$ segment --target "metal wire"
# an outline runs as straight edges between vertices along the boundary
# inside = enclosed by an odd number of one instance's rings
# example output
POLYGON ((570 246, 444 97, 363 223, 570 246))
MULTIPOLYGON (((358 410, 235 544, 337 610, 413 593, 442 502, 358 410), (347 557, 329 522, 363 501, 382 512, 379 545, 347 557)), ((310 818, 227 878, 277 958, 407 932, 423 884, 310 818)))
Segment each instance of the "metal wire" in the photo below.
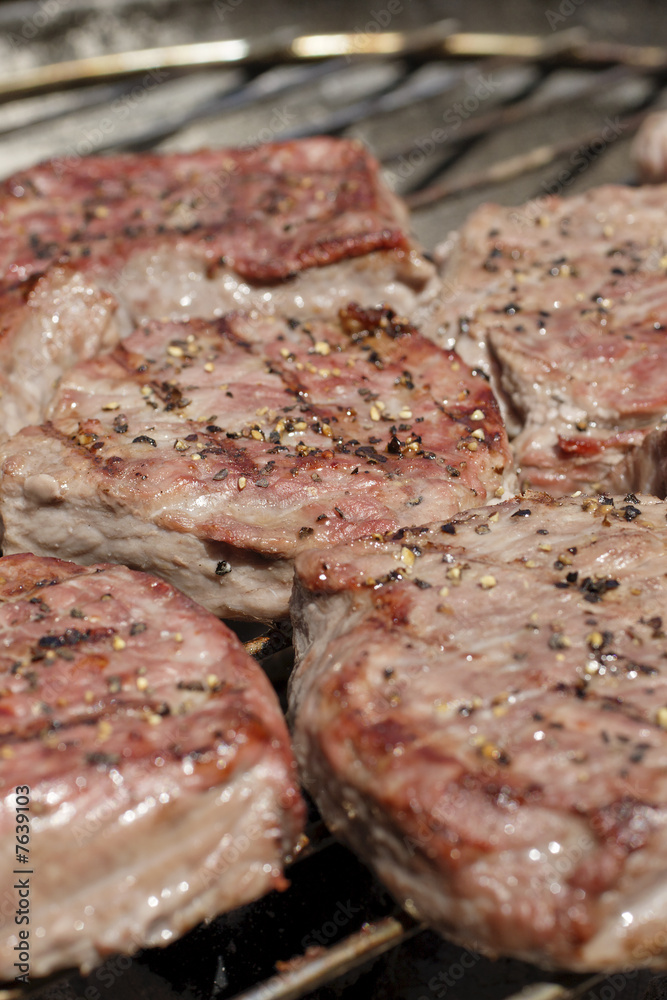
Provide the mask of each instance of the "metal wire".
MULTIPOLYGON (((314 989, 331 983, 342 976, 365 965, 389 950, 397 948, 428 928, 405 914, 401 913, 363 926, 361 930, 328 948, 316 948, 285 963, 278 974, 235 996, 231 1000, 299 1000, 314 989)), ((504 1000, 578 1000, 607 979, 605 975, 597 974, 592 976, 582 976, 581 981, 573 987, 547 981, 529 984, 504 1000)))
MULTIPOLYGON (((553 144, 546 144, 532 149, 528 152, 499 161, 487 168, 470 174, 464 178, 452 181, 446 180, 404 197, 411 210, 422 208, 449 197, 490 184, 500 183, 524 175, 553 163, 562 157, 578 149, 585 149, 599 139, 599 128, 553 144)), ((626 136, 633 134, 649 112, 648 109, 620 122, 626 136)))
POLYGON ((578 65, 622 65, 657 70, 667 69, 667 49, 656 46, 639 46, 587 42, 585 33, 578 27, 547 36, 455 32, 456 22, 448 19, 424 28, 407 31, 368 33, 356 32, 293 36, 292 28, 274 32, 270 37, 251 40, 242 38, 189 43, 116 53, 106 53, 87 58, 64 61, 10 73, 0 83, 0 98, 9 99, 59 88, 63 89, 98 82, 131 78, 155 70, 186 72, 210 68, 320 60, 338 56, 350 58, 391 56, 470 58, 502 57, 515 60, 554 61, 578 65))
POLYGON ((391 916, 372 924, 366 924, 362 929, 327 949, 316 949, 285 964, 285 968, 275 976, 236 996, 233 1000, 297 1000, 314 989, 328 983, 415 936, 426 928, 405 914, 395 917, 391 916))
POLYGON ((106 53, 87 58, 65 61, 13 72, 0 81, 0 98, 9 99, 59 88, 65 89, 95 82, 132 78, 153 71, 161 70, 186 72, 211 68, 319 60, 334 56, 405 55, 432 52, 455 27, 455 22, 447 20, 428 28, 405 32, 356 33, 300 36, 295 38, 290 28, 273 33, 269 38, 221 40, 174 45, 117 53, 106 53))

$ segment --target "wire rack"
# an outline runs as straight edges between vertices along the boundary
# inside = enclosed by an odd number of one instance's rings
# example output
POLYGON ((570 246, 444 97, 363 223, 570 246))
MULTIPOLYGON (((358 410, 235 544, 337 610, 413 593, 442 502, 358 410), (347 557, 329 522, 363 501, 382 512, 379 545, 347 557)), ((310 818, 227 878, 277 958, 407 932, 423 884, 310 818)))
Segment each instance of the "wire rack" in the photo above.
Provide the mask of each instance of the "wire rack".
MULTIPOLYGON (((631 180, 629 140, 648 111, 662 105, 667 66, 667 47, 595 40, 578 26, 529 34, 466 31, 450 18, 400 31, 378 25, 346 33, 273 30, 270 35, 174 42, 168 30, 177 5, 139 0, 118 0, 113 4, 55 1, 0 3, 0 50, 5 43, 5 70, 0 73, 0 172, 5 175, 47 157, 75 158, 106 151, 197 148, 202 145, 240 145, 326 133, 362 138, 381 160, 387 180, 411 205, 417 235, 431 249, 482 199, 514 204, 549 193, 572 193, 608 180, 631 180), (136 41, 155 34, 160 44, 137 47, 136 41)), ((382 888, 332 837, 313 813, 306 846, 289 867, 290 889, 216 920, 162 951, 144 953, 127 968, 108 963, 85 980, 76 975, 33 984, 28 993, 51 1000, 140 996, 150 1000, 209 997, 221 1000, 287 1000, 363 996, 371 1000, 438 1000, 446 995, 479 1000, 583 1000, 664 996, 662 982, 645 973, 612 977, 550 976, 516 962, 491 962, 441 941, 410 916, 399 911, 382 888)), ((282 695, 290 658, 288 630, 281 628, 246 640, 247 649, 262 661, 282 695)), ((242 0, 218 0, 213 6, 220 25, 242 0)))

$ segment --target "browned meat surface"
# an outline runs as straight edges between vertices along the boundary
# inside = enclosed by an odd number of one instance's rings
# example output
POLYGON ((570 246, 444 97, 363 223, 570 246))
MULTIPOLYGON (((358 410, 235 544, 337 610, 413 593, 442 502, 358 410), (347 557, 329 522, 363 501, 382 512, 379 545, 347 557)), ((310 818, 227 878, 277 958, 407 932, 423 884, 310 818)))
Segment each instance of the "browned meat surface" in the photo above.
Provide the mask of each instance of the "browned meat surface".
POLYGON ((292 560, 298 551, 416 524, 482 504, 502 492, 503 473, 509 462, 506 437, 495 400, 486 380, 471 373, 454 352, 441 350, 388 310, 365 310, 350 305, 337 320, 302 322, 233 314, 216 322, 195 321, 185 324, 154 321, 139 328, 111 354, 75 367, 62 381, 47 425, 23 431, 3 448, 1 497, 5 552, 31 551, 88 561, 109 560, 157 572, 220 615, 264 619, 286 615, 293 573, 292 560))
POLYGON ((0 385, 0 437, 43 417, 34 411, 47 404, 58 376, 74 362, 111 345, 147 317, 187 320, 194 316, 217 317, 238 307, 287 316, 330 315, 353 298, 370 305, 384 303, 436 327, 439 313, 434 298, 439 283, 433 267, 409 239, 406 209, 381 181, 377 163, 358 142, 319 137, 298 142, 278 143, 254 148, 164 155, 148 154, 85 158, 72 163, 48 162, 16 175, 0 185, 0 343, 9 384, 0 385), (109 319, 118 308, 116 323, 109 319))
POLYGON ((204 150, 193 153, 124 155, 83 158, 69 165, 48 161, 10 178, 0 186, 0 201, 4 236, 0 266, 6 282, 22 281, 56 261, 96 261, 107 268, 124 263, 127 254, 159 242, 176 247, 186 241, 210 268, 227 265, 247 280, 276 281, 312 266, 320 266, 376 250, 408 249, 404 211, 386 186, 379 183, 376 163, 360 143, 320 137, 299 142, 277 143, 242 149, 204 150))
POLYGON ((647 436, 662 436, 667 410, 667 362, 666 315, 667 217, 665 213, 666 187, 633 188, 608 185, 571 198, 540 198, 519 208, 481 207, 467 222, 445 269, 445 286, 450 289, 448 338, 471 364, 485 359, 504 398, 521 484, 558 493, 605 488, 659 491, 666 472, 649 458, 665 449, 652 440, 643 447, 647 436))
POLYGON ((0 886, 5 914, 12 912, 0 936, 0 980, 13 980, 27 931, 30 979, 73 965, 86 970, 113 952, 132 953, 142 946, 163 946, 197 923, 285 885, 283 863, 299 837, 304 817, 285 725, 269 681, 227 627, 163 581, 116 566, 83 567, 57 560, 19 554, 0 559, 0 886), (14 922, 14 911, 29 918, 14 922))
POLYGON ((294 743, 305 783, 332 829, 363 855, 406 908, 471 948, 577 970, 667 967, 664 927, 667 916, 667 581, 667 503, 648 497, 581 497, 558 500, 536 494, 458 515, 425 528, 299 556, 293 609, 299 664, 290 692, 295 723, 294 743))

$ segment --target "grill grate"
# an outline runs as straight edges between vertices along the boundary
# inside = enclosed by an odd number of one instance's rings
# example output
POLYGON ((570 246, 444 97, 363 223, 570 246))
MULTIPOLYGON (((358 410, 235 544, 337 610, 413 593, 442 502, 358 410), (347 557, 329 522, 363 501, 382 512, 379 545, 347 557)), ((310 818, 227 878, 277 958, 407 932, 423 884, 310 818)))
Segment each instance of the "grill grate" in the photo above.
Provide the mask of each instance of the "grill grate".
MULTIPOLYGON (((120 23, 141 13, 141 0, 118 0, 111 4, 56 3, 37 46, 24 45, 46 4, 25 2, 0 4, 0 26, 7 31, 9 72, 0 81, 0 172, 5 175, 47 157, 75 157, 112 150, 191 149, 204 144, 247 144, 270 138, 293 138, 323 132, 362 138, 382 161, 388 181, 412 205, 417 235, 431 248, 482 199, 515 204, 552 190, 576 191, 608 180, 627 179, 629 138, 649 109, 659 103, 667 67, 667 48, 592 41, 578 27, 545 35, 505 35, 462 32, 451 20, 412 30, 306 35, 288 29, 251 42, 242 39, 174 45, 164 32, 159 47, 110 55, 100 52, 99 24, 106 24, 108 37, 121 38, 120 23), (601 129, 609 117, 618 122, 617 138, 599 149, 601 129), (73 54, 68 62, 50 63, 46 56, 60 50, 73 54), (570 157, 582 152, 585 169, 575 172, 570 157), (80 18, 94 17, 92 32, 82 33, 80 18)), ((216 997, 220 1000, 318 1000, 362 995, 370 1000, 438 1000, 456 985, 457 996, 493 1000, 569 1000, 608 996, 636 1000, 649 986, 656 998, 661 994, 649 972, 620 978, 557 976, 553 979, 519 962, 491 963, 441 941, 394 905, 380 885, 338 844, 313 814, 306 847, 290 867, 291 889, 211 922, 163 951, 146 952, 127 965, 111 960, 85 980, 76 975, 33 985, 28 992, 45 1000, 139 996, 154 1000, 216 997), (372 960, 386 955, 378 975, 372 960), (458 970, 470 970, 459 986, 458 970)), ((250 652, 262 660, 283 699, 290 656, 288 632, 281 628, 245 641, 250 652)), ((159 19, 160 2, 144 0, 145 10, 159 19)))

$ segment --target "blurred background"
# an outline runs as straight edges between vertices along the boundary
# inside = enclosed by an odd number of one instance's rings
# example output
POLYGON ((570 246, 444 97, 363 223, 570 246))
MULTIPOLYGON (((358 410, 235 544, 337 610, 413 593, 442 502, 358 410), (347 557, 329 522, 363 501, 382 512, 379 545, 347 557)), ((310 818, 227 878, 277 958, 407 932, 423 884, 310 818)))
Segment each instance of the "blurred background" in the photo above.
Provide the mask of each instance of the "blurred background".
MULTIPOLYGON (((667 45, 667 16, 661 0, 503 0, 352 0, 266 3, 259 0, 112 0, 85 3, 81 0, 0 0, 0 175, 5 176, 40 159, 125 149, 192 149, 204 145, 245 144, 322 132, 359 136, 381 158, 389 184, 412 199, 416 232, 432 248, 482 199, 512 204, 540 197, 552 190, 570 193, 609 180, 632 180, 629 150, 632 135, 647 108, 662 106, 667 62, 657 46, 667 45), (100 55, 241 38, 251 43, 249 63, 205 66, 175 75, 158 58, 150 70, 121 78, 98 76, 110 67, 96 64, 100 55), (349 33, 346 52, 336 58, 295 60, 294 39, 325 32, 349 33), (55 78, 33 91, 35 67, 81 58, 93 61, 71 70, 79 86, 55 78), (408 54, 364 55, 388 33, 404 33, 393 45, 408 47, 408 54), (510 39, 494 53, 494 42, 482 33, 528 36, 533 40, 510 39), (446 49, 449 36, 460 39, 456 52, 446 49)), ((303 47, 311 57, 323 49, 313 42, 303 47)), ((199 50, 195 59, 211 58, 199 50)))
MULTIPOLYGON (((432 250, 482 199, 529 206, 524 210, 534 219, 547 193, 571 194, 607 181, 634 182, 631 140, 649 110, 667 106, 667 10, 660 0, 621 3, 616 0, 327 0, 272 0, 97 0, 0 0, 0 177, 47 158, 69 161, 95 153, 253 144, 325 132, 361 138, 381 161, 387 182, 409 200, 417 236, 432 250), (128 73, 129 53, 157 49, 141 56, 136 72, 128 73), (238 45, 182 48, 237 39, 238 45), (331 32, 346 36, 337 39, 312 37, 331 32)), ((608 978, 549 975, 517 962, 480 959, 405 921, 395 947, 344 976, 334 970, 328 984, 288 991, 285 978, 270 987, 260 985, 276 972, 276 963, 312 948, 330 949, 365 924, 397 913, 383 888, 312 820, 312 852, 290 870, 291 889, 201 927, 166 950, 109 962, 85 980, 75 975, 38 988, 35 995, 52 1000, 144 998, 148 1000, 223 1000, 240 996, 260 1000, 306 996, 314 1000, 510 1000, 659 1000, 667 995, 664 977, 632 972, 608 978)))

